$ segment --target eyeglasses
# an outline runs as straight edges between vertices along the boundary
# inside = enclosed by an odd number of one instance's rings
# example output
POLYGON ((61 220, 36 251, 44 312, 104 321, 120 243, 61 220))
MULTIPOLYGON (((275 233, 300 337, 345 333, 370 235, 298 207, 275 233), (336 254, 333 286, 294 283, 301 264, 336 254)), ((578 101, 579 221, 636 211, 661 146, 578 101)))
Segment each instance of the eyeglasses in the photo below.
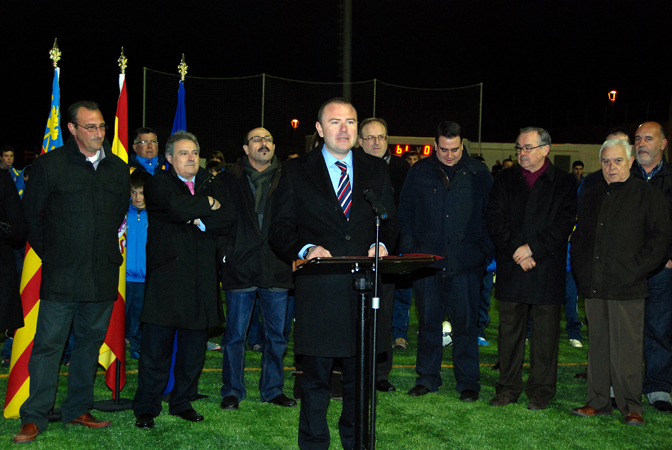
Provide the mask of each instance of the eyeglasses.
POLYGON ((262 142, 262 140, 266 142, 267 143, 273 143, 273 137, 271 136, 254 136, 248 140, 248 144, 251 142, 258 143, 262 142))
POLYGON ((158 140, 142 140, 137 143, 139 144, 146 145, 150 143, 155 144, 153 145, 158 145, 158 140))
POLYGON ((74 125, 84 129, 88 132, 92 133, 99 129, 103 132, 105 132, 108 127, 108 125, 103 123, 98 126, 94 125, 89 125, 83 126, 75 122, 73 122, 74 125))
POLYGON ((528 153, 535 149, 545 146, 545 144, 543 144, 535 147, 533 147, 527 146, 523 147, 516 145, 514 148, 516 152, 517 153, 526 152, 528 153))
POLYGON ((376 136, 370 135, 372 136, 362 137, 362 140, 367 141, 382 141, 387 139, 387 136, 385 135, 380 135, 376 136))

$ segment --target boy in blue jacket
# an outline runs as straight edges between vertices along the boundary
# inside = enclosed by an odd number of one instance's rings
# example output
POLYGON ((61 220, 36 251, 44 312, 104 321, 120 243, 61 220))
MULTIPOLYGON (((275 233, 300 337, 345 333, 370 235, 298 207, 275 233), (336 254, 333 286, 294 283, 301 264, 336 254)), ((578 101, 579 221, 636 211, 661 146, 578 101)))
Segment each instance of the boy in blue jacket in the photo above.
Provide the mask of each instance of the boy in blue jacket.
POLYGON ((127 220, 127 255, 126 278, 126 321, 125 334, 130 344, 130 356, 134 359, 139 359, 141 335, 140 324, 140 316, 143 305, 144 297, 146 269, 146 250, 148 221, 144 196, 144 184, 151 176, 148 172, 134 171, 130 177, 130 202, 127 220))

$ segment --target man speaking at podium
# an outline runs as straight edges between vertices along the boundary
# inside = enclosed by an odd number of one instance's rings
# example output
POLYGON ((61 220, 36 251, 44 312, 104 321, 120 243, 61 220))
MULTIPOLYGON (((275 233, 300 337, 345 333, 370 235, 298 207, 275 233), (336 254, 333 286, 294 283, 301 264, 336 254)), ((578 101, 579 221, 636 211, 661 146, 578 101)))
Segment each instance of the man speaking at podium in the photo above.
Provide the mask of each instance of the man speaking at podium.
MULTIPOLYGON (((350 102, 340 97, 326 102, 318 111, 317 132, 324 140, 324 145, 301 157, 289 161, 285 164, 274 202, 270 239, 271 245, 287 260, 322 258, 336 256, 375 256, 376 217, 371 204, 365 199, 364 190, 371 190, 387 210, 389 218, 380 225, 380 256, 388 255, 384 244, 394 245, 399 231, 386 162, 354 148, 357 137, 357 112, 350 102)), ((294 353, 303 355, 304 367, 298 441, 300 449, 327 449, 331 443, 326 417, 329 400, 329 378, 334 358, 344 358, 343 377, 344 384, 343 409, 339 422, 339 431, 343 448, 350 449, 354 447, 355 423, 355 388, 358 293, 353 289, 353 276, 349 274, 303 275, 296 277, 295 288, 296 315, 294 353)))

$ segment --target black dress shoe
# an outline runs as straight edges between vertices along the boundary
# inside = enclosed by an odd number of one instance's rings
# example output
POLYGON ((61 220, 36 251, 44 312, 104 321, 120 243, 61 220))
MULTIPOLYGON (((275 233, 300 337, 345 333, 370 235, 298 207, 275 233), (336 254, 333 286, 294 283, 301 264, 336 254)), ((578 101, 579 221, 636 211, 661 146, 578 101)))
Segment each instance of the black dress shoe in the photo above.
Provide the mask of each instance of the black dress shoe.
POLYGON ((464 402, 474 402, 478 400, 479 396, 477 392, 473 390, 466 390, 462 391, 460 396, 460 400, 464 402))
POLYGON ((283 393, 266 402, 271 403, 279 406, 286 407, 295 407, 297 404, 296 400, 290 398, 283 393))
POLYGON ((199 422, 204 420, 204 417, 196 412, 193 408, 191 408, 172 415, 176 415, 180 417, 185 420, 193 422, 199 422))
POLYGON ((154 422, 154 417, 150 414, 142 414, 136 418, 135 427, 143 429, 147 429, 154 428, 155 423, 154 422))
POLYGON ((415 387, 410 390, 407 394, 412 397, 416 397, 423 396, 431 392, 430 391, 426 386, 422 385, 416 385, 415 387))
POLYGON ((656 410, 667 413, 672 413, 672 404, 669 402, 662 400, 661 400, 654 402, 652 405, 656 410))
POLYGON ((222 399, 221 405, 220 405, 222 409, 233 409, 237 410, 239 407, 239 402, 240 402, 238 398, 234 396, 227 396, 222 399))
POLYGON ((384 392, 394 392, 396 391, 396 387, 387 380, 385 379, 381 379, 376 382, 375 387, 377 391, 384 392))

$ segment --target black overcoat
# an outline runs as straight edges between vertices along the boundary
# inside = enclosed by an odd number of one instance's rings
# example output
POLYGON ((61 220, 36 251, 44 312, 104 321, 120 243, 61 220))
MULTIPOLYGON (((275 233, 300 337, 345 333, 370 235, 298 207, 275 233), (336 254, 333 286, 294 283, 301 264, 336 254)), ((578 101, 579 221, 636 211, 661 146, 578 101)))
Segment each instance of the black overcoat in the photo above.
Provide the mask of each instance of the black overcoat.
POLYGON ((217 237, 229 231, 234 219, 233 210, 226 198, 222 185, 204 169, 199 169, 194 181, 195 196, 191 194, 186 184, 178 178, 172 166, 168 171, 158 171, 145 183, 144 190, 148 214, 147 263, 147 274, 145 284, 145 298, 140 321, 161 326, 200 330, 221 324, 224 319, 216 261, 217 237), (222 207, 215 211, 211 210, 208 195, 221 202, 222 207), (206 225, 205 233, 195 225, 187 222, 199 218, 206 225))
POLYGON ((496 249, 497 273, 495 295, 498 300, 533 304, 562 304, 564 300, 566 277, 566 263, 568 239, 575 222, 577 210, 577 197, 576 182, 574 177, 550 164, 530 190, 519 166, 502 170, 495 179, 487 207, 487 221, 488 231, 496 249), (513 259, 514 252, 523 244, 529 244, 537 267, 525 272, 513 259))
MULTIPOLYGON (((368 155, 362 149, 353 149, 353 196, 349 222, 345 217, 336 197, 321 149, 316 149, 308 154, 284 163, 282 176, 275 196, 270 238, 271 245, 289 260, 296 260, 302 247, 308 244, 320 245, 331 252, 332 256, 366 256, 370 247, 375 241, 375 216, 372 208, 363 195, 364 189, 372 189, 386 208, 390 217, 381 226, 380 236, 383 243, 395 242, 398 235, 398 225, 387 166, 384 160, 368 155)), ((299 275, 295 277, 295 353, 323 357, 348 357, 355 356, 357 320, 357 296, 352 284, 352 274, 340 275, 299 275)))

